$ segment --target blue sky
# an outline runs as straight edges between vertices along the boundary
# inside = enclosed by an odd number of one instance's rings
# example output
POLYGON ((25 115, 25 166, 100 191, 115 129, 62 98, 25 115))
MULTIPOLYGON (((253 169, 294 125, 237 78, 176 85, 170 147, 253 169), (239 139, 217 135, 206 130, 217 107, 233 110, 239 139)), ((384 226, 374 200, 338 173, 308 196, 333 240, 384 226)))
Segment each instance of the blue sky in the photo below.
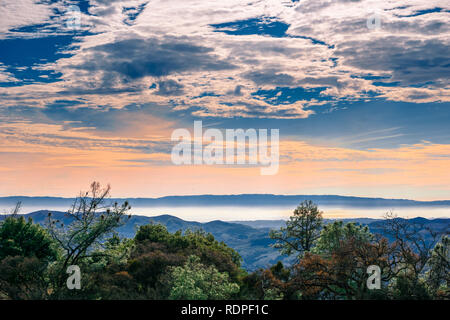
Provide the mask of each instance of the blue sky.
MULTIPOLYGON (((299 154, 306 143, 310 148, 355 152, 390 151, 437 148, 425 160, 447 161, 448 155, 441 150, 450 142, 449 68, 449 25, 450 6, 441 1, 407 0, 379 1, 372 0, 226 1, 219 3, 205 0, 111 1, 104 0, 60 1, 3 0, 0 6, 0 138, 4 143, 0 153, 6 155, 0 166, 9 182, 22 176, 25 168, 37 168, 48 160, 57 171, 72 170, 77 152, 86 151, 86 157, 79 166, 93 169, 106 166, 119 177, 117 166, 132 163, 140 167, 142 162, 158 165, 165 164, 171 149, 170 132, 176 128, 191 127, 194 120, 203 120, 206 125, 221 128, 278 128, 286 146, 296 142, 299 154), (113 163, 105 164, 97 160, 103 152, 113 152, 113 163), (380 21, 379 28, 369 28, 367 21, 374 17, 380 21)), ((275 193, 324 192, 353 194, 358 189, 363 194, 383 195, 383 188, 395 196, 404 191, 412 198, 442 197, 450 189, 436 178, 425 187, 419 183, 413 187, 405 179, 398 192, 392 192, 397 184, 359 187, 346 181, 342 186, 322 184, 317 186, 280 188, 266 191, 275 193)), ((17 193, 39 193, 37 188, 22 189, 18 186, 13 190, 0 190, 2 194, 17 193)), ((54 194, 60 180, 55 173, 50 175, 54 185, 47 191, 54 194)), ((82 179, 90 179, 87 168, 82 179)), ((287 151, 285 160, 294 161, 287 151)), ((399 176, 387 176, 391 182, 399 176)), ((202 188, 191 190, 201 194, 202 188)), ((325 167, 316 170, 331 171, 325 167)))

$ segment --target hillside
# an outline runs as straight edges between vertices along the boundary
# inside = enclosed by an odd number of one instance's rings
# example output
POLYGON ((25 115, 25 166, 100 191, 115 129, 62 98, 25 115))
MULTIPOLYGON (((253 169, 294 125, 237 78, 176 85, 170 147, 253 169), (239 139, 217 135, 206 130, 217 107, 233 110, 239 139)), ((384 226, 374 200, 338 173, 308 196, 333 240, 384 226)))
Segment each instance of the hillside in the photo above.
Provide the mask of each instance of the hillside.
MULTIPOLYGON (((134 236, 139 226, 151 223, 159 223, 165 225, 171 233, 178 230, 197 229, 201 229, 214 235, 217 240, 222 241, 239 252, 243 259, 243 267, 249 270, 254 270, 261 267, 266 267, 275 263, 279 260, 289 264, 290 259, 279 255, 278 251, 270 246, 273 242, 268 236, 270 229, 274 228, 278 228, 284 224, 284 220, 275 220, 271 221, 267 220, 256 221, 226 222, 218 220, 205 223, 190 221, 186 221, 170 215, 164 215, 152 217, 133 215, 129 221, 123 226, 118 228, 119 236, 130 238, 134 236)), ((436 219, 430 220, 423 218, 415 218, 409 220, 421 224, 425 227, 429 227, 435 230, 440 230, 449 229, 450 225, 450 219, 436 219)), ((384 220, 376 220, 364 218, 358 219, 341 219, 346 222, 354 222, 362 224, 367 224, 373 233, 383 233, 382 225, 384 220)), ((31 217, 35 223, 44 224, 48 214, 49 210, 42 210, 23 215, 26 217, 31 217)), ((66 224, 70 223, 70 218, 66 217, 64 212, 56 212, 52 211, 53 217, 60 220, 66 224)), ((324 223, 329 223, 336 220, 326 219, 324 223)), ((0 220, 5 217, 0 215, 0 220)))
MULTIPOLYGON (((254 270, 260 267, 266 267, 281 259, 283 261, 289 263, 289 258, 279 256, 279 252, 269 246, 273 242, 268 236, 270 228, 254 228, 241 224, 225 222, 217 220, 205 223, 186 221, 170 215, 164 215, 152 217, 133 215, 129 221, 123 226, 117 229, 119 236, 129 238, 133 237, 140 226, 151 223, 159 223, 165 225, 171 233, 178 230, 197 229, 201 229, 214 235, 217 240, 222 241, 239 252, 243 259, 242 266, 248 270, 254 270)), ((49 210, 42 210, 23 215, 27 218, 31 217, 35 223, 44 225, 48 215, 49 210)), ((58 219, 66 225, 70 223, 71 219, 67 217, 64 212, 58 212, 52 211, 53 218, 58 219)), ((3 214, 0 220, 6 216, 3 214)))

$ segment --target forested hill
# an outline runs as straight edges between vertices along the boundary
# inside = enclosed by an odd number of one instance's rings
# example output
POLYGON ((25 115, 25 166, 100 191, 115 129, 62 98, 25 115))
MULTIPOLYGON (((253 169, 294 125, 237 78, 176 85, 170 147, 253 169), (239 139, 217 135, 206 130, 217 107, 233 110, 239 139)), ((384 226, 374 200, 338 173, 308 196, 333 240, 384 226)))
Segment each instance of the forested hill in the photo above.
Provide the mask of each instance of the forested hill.
MULTIPOLYGON (((186 221, 170 215, 164 215, 152 217, 133 215, 124 226, 119 227, 117 230, 120 236, 129 238, 133 238, 139 226, 151 223, 159 223, 165 225, 171 233, 178 230, 195 229, 201 229, 214 235, 217 240, 222 241, 239 252, 243 259, 243 267, 251 271, 261 267, 266 267, 275 263, 279 260, 289 263, 288 258, 279 255, 278 251, 269 245, 274 241, 268 237, 270 229, 276 229, 284 224, 284 220, 272 220, 229 222, 220 221, 218 220, 205 223, 186 221)), ((431 220, 423 218, 415 218, 409 220, 411 221, 436 230, 448 229, 450 225, 450 219, 435 219, 431 220)), ((368 225, 372 232, 377 233, 383 233, 383 220, 361 218, 359 219, 341 219, 346 222, 355 222, 368 225)), ((48 215, 49 210, 42 210, 23 215, 26 217, 31 217, 35 223, 44 225, 48 215)), ((70 223, 71 219, 63 212, 56 212, 52 211, 52 217, 61 221, 66 225, 70 223)), ((324 223, 329 223, 335 220, 325 219, 324 223)), ((0 215, 0 220, 5 217, 0 215)))

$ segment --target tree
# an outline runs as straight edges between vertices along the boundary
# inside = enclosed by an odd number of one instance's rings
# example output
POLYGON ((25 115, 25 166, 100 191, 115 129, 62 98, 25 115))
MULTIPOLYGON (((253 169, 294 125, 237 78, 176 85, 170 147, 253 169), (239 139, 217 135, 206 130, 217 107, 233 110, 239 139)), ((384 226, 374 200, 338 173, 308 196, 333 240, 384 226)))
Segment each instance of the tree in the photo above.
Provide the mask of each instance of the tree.
POLYGON ((233 281, 237 281, 241 273, 240 265, 241 259, 240 255, 233 249, 229 247, 223 242, 216 241, 212 234, 207 233, 202 230, 197 230, 193 231, 188 229, 184 233, 180 230, 174 233, 169 233, 166 227, 162 225, 157 225, 150 224, 140 227, 135 237, 137 245, 137 249, 142 250, 148 250, 144 247, 159 249, 163 247, 165 253, 172 253, 183 257, 185 261, 189 255, 194 255, 198 256, 203 264, 208 265, 213 265, 221 272, 228 272, 233 281))
POLYGON ((290 298, 290 292, 286 292, 286 288, 285 284, 288 280, 290 275, 290 270, 285 268, 280 260, 278 263, 267 269, 260 269, 244 277, 241 289, 240 295, 246 299, 256 300, 280 300, 290 298))
POLYGON ((323 254, 330 254, 337 251, 341 246, 346 244, 350 240, 354 241, 360 245, 364 243, 368 243, 373 240, 373 236, 370 232, 367 226, 363 226, 352 223, 345 223, 345 224, 341 221, 336 221, 331 224, 324 226, 313 250, 313 252, 323 254))
POLYGON ((47 271, 48 263, 39 259, 34 256, 30 257, 24 256, 8 256, 0 261, 0 297, 3 295, 7 298, 15 300, 27 300, 31 299, 35 300, 39 300, 48 298, 48 294, 49 282, 47 276, 47 271))
POLYGON ((110 185, 104 188, 97 182, 92 182, 90 191, 83 193, 75 200, 71 208, 66 215, 69 218, 73 221, 67 226, 52 218, 50 212, 46 225, 52 238, 57 242, 62 250, 62 254, 59 263, 55 265, 53 272, 55 281, 54 288, 54 295, 57 299, 63 291, 67 291, 65 287, 65 281, 67 277, 66 270, 69 265, 80 265, 88 259, 105 254, 98 250, 109 235, 111 235, 115 229, 124 223, 126 219, 131 217, 127 214, 131 208, 126 201, 121 205, 107 201, 110 193, 110 185))
POLYGON ((134 239, 138 242, 143 242, 145 241, 161 243, 168 243, 172 237, 173 238, 165 226, 161 224, 149 224, 140 227, 137 232, 134 239))
POLYGON ((445 265, 445 259, 440 260, 442 254, 445 253, 445 249, 438 242, 442 235, 448 233, 448 224, 442 230, 436 231, 416 221, 410 221, 398 217, 391 212, 385 214, 385 219, 382 225, 384 233, 391 237, 396 245, 398 261, 395 272, 396 276, 392 284, 393 297, 397 299, 427 299, 436 294, 437 284, 443 282, 440 278, 442 274, 440 269, 445 265), (426 279, 427 270, 434 266, 434 271, 428 272, 430 278, 426 279))
POLYGON ((294 210, 293 214, 286 223, 286 227, 283 227, 278 230, 272 230, 269 235, 273 239, 278 241, 272 246, 281 250, 281 253, 289 255, 296 253, 299 259, 305 252, 310 251, 314 245, 315 241, 319 238, 323 222, 322 213, 312 201, 304 201, 294 210))
POLYGON ((182 266, 186 260, 185 255, 168 251, 165 245, 157 243, 146 242, 144 243, 138 243, 132 253, 125 270, 132 278, 138 288, 137 293, 147 299, 167 299, 170 293, 170 286, 168 283, 168 268, 175 266, 182 266))
POLYGON ((400 273, 397 277, 393 279, 390 290, 392 295, 392 298, 396 300, 428 300, 432 298, 429 293, 425 282, 423 278, 416 278, 411 275, 411 273, 400 273))
POLYGON ((52 239, 46 230, 37 224, 34 224, 31 218, 26 221, 24 217, 19 217, 17 214, 18 208, 17 206, 15 212, 13 215, 6 217, 6 219, 0 223, 0 260, 1 260, 8 256, 16 256, 31 257, 35 256, 39 259, 45 259, 50 261, 55 259, 57 254, 56 247, 52 239))
POLYGON ((229 277, 227 273, 221 273, 213 266, 206 266, 200 263, 200 258, 193 255, 191 255, 183 267, 175 267, 171 268, 171 273, 172 285, 169 299, 202 300, 219 300, 228 299, 239 292, 239 286, 235 283, 229 282, 229 277))
POLYGON ((446 235, 442 239, 433 249, 431 253, 430 259, 428 263, 429 269, 426 275, 426 281, 433 295, 437 298, 443 298, 450 299, 450 237, 446 235))
POLYGON ((20 202, 16 207, 13 213, 0 223, 0 294, 11 299, 43 299, 48 296, 47 291, 48 287, 47 268, 49 264, 57 259, 57 252, 55 244, 45 229, 38 225, 33 223, 31 219, 26 219, 17 215, 20 208, 20 202))
POLYGON ((71 297, 94 300, 105 299, 137 299, 141 298, 139 292, 136 282, 135 282, 127 271, 128 260, 134 246, 134 239, 119 238, 115 233, 111 238, 107 239, 100 250, 92 254, 83 265, 82 285, 81 290, 77 290, 76 294, 72 293, 71 297))
POLYGON ((440 232, 435 231, 428 227, 426 227, 419 223, 409 221, 398 217, 391 212, 385 214, 384 218, 385 218, 383 225, 382 223, 384 233, 391 237, 397 245, 398 251, 398 255, 401 257, 402 263, 401 267, 405 273, 409 273, 413 278, 418 279, 422 273, 423 274, 430 258, 431 258, 432 250, 439 241, 440 237, 448 231, 448 225, 447 229, 440 232))
POLYGON ((290 285, 298 289, 304 299, 361 299, 387 297, 387 290, 385 284, 381 290, 375 291, 368 290, 366 283, 368 277, 367 270, 369 265, 378 265, 382 271, 381 276, 382 283, 386 284, 393 276, 391 269, 396 263, 394 246, 390 245, 386 239, 378 239, 369 232, 368 228, 351 223, 334 222, 333 224, 324 227, 316 245, 311 252, 306 253, 302 260, 294 266, 293 276, 290 285))

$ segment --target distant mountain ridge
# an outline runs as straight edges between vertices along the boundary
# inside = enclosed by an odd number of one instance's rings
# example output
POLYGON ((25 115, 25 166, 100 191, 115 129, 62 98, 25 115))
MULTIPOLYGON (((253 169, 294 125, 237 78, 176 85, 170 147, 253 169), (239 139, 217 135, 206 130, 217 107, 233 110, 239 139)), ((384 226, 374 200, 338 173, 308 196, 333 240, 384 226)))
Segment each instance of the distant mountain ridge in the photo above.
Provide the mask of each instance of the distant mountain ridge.
MULTIPOLYGON (((157 198, 114 198, 110 201, 123 201, 128 200, 133 207, 176 207, 183 206, 187 207, 204 206, 289 206, 294 207, 304 200, 310 200, 321 206, 334 206, 357 207, 365 208, 372 207, 450 207, 450 200, 428 201, 422 201, 403 199, 393 199, 329 195, 285 195, 263 194, 240 194, 236 195, 199 195, 177 196, 168 196, 157 198)), ((12 196, 10 197, 0 197, 0 205, 11 207, 20 201, 25 205, 31 206, 31 205, 43 207, 48 206, 69 206, 74 200, 74 198, 51 197, 38 197, 12 196)))

